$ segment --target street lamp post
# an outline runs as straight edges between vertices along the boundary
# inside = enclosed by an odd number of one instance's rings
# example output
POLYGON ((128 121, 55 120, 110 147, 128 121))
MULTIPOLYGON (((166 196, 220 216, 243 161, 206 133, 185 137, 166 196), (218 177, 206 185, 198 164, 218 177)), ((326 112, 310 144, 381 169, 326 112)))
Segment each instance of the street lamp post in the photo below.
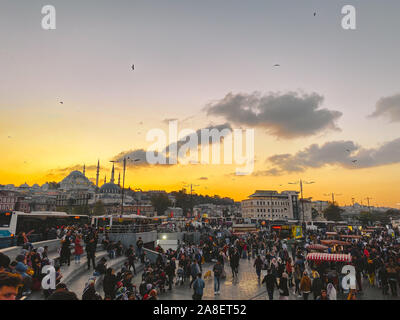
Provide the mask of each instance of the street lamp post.
MULTIPOLYGON (((138 208, 140 214, 141 207, 140 204, 141 206, 141 193, 140 195, 138 201, 138 208)), ((137 188, 133 189, 136 191, 140 191, 142 193, 143 192, 141 188, 137 188)))
POLYGON ((304 226, 305 220, 304 204, 303 193, 303 183, 306 184, 313 184, 316 182, 312 181, 302 181, 302 179, 298 180, 300 181, 294 182, 290 182, 287 184, 299 184, 300 186, 301 201, 302 209, 302 222, 304 226))
MULTIPOLYGON (((126 167, 126 163, 127 159, 130 160, 130 158, 128 157, 123 159, 123 184, 121 194, 121 216, 123 215, 123 211, 124 197, 124 187, 125 179, 126 167)), ((136 160, 131 160, 134 162, 140 161, 140 159, 134 159, 136 160)))
POLYGON ((188 187, 190 186, 190 195, 191 211, 191 216, 193 219, 193 200, 192 196, 193 190, 194 192, 193 186, 196 187, 201 185, 196 185, 190 184, 190 185, 186 185, 183 187, 188 187))

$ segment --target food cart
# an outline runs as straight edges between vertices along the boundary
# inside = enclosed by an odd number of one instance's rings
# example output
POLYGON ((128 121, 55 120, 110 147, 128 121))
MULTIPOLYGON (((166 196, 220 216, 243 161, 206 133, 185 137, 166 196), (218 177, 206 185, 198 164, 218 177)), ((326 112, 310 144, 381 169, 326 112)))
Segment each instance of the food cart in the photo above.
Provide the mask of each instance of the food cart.
POLYGON ((308 245, 306 249, 312 251, 324 251, 328 249, 330 247, 320 244, 310 244, 312 245, 308 245))
POLYGON ((338 262, 347 262, 351 263, 352 259, 351 254, 333 254, 327 253, 311 252, 313 253, 308 253, 306 259, 312 261, 316 261, 321 262, 319 261, 338 262))

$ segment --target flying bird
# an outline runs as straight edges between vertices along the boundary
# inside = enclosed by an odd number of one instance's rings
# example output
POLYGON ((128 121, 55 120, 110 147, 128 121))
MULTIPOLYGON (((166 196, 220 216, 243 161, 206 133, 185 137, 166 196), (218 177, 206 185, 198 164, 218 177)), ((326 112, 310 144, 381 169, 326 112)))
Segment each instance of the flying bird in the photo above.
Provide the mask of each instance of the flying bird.
POLYGON ((350 153, 351 151, 348 149, 345 150, 350 153))
POLYGON ((316 16, 316 12, 314 12, 314 16, 316 16))
POLYGON ((134 63, 132 66, 132 70, 134 70, 134 63))
POLYGON ((11 139, 11 136, 8 136, 9 139, 11 139))
POLYGON ((352 163, 356 163, 358 161, 356 160, 352 160, 352 163))
POLYGON ((60 104, 63 104, 63 101, 60 101, 60 104))
POLYGON ((275 64, 274 67, 280 67, 280 64, 275 64))

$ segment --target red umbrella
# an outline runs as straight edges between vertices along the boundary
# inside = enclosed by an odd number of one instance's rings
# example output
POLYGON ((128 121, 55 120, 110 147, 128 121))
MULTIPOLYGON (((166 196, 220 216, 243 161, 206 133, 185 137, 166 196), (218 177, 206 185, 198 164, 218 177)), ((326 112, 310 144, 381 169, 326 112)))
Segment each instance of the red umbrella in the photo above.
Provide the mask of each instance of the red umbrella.
POLYGON ((320 253, 309 253, 307 256, 307 260, 320 261, 325 261, 344 262, 350 262, 352 261, 351 254, 338 254, 320 253))
POLYGON ((330 246, 330 245, 334 246, 332 245, 351 245, 351 243, 343 241, 337 240, 321 240, 321 242, 322 244, 330 246))
POLYGON ((340 235, 341 238, 355 238, 359 239, 363 237, 362 236, 356 235, 340 235))
POLYGON ((328 248, 329 247, 319 244, 312 244, 308 246, 307 249, 314 250, 327 250, 328 248))

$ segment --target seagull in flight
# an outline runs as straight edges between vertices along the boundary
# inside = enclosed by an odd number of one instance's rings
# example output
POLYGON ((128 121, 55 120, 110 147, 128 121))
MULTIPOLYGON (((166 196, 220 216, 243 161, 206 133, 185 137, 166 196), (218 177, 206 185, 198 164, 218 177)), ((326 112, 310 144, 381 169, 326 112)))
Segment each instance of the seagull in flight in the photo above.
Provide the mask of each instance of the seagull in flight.
POLYGON ((63 101, 60 101, 60 104, 63 104, 63 101))
POLYGON ((316 12, 314 12, 314 16, 316 16, 316 12))
POLYGON ((356 163, 358 161, 356 160, 352 160, 352 163, 356 163))
POLYGON ((132 70, 134 70, 134 63, 132 66, 132 70))
POLYGON ((280 67, 280 64, 275 64, 274 67, 280 67))

